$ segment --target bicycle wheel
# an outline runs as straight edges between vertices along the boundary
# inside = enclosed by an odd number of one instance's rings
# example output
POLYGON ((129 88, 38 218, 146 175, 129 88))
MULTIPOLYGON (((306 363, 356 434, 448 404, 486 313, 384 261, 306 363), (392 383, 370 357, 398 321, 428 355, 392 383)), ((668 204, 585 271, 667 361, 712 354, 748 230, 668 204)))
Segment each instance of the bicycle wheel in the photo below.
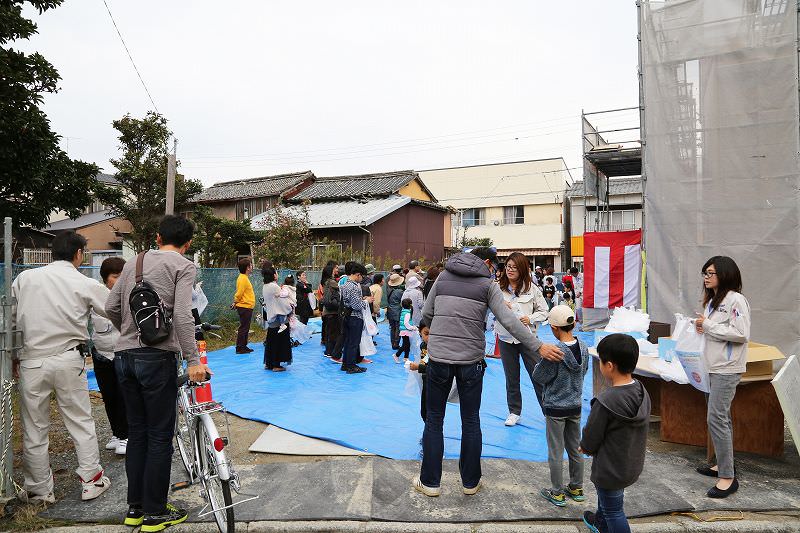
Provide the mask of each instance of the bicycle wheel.
POLYGON ((200 449, 200 478, 207 495, 209 503, 213 509, 222 509, 212 513, 219 529, 223 533, 233 533, 235 528, 230 485, 230 481, 219 479, 216 457, 213 451, 213 444, 202 422, 198 421, 196 428, 198 445, 200 449))
POLYGON ((182 404, 182 391, 179 391, 175 428, 175 438, 181 460, 187 473, 193 478, 197 474, 193 473, 195 461, 194 447, 192 441, 192 433, 187 419, 185 410, 182 404))

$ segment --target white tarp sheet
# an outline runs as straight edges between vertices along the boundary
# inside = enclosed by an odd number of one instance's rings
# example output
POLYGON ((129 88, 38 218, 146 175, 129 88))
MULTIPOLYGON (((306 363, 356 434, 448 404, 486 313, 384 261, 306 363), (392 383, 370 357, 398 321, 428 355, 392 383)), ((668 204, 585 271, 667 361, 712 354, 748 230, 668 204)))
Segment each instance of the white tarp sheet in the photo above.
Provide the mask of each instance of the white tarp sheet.
POLYGON ((713 255, 730 255, 743 271, 744 293, 752 305, 752 340, 778 346, 785 353, 800 353, 800 230, 800 176, 798 161, 797 11, 795 1, 687 0, 659 2, 645 0, 641 8, 643 89, 644 99, 645 248, 647 252, 648 310, 654 321, 671 322, 675 311, 699 311, 702 283, 700 268, 713 255))

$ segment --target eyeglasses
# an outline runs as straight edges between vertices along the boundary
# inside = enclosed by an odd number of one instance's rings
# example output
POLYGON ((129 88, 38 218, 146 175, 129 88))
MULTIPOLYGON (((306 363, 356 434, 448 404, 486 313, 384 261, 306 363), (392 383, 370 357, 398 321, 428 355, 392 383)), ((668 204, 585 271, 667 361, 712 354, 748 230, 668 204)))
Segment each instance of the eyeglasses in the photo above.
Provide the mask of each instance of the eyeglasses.
POLYGON ((518 270, 516 266, 506 264, 505 269, 507 271, 516 271, 518 270))
POLYGON ((702 277, 705 279, 708 279, 716 275, 716 272, 709 272, 707 271, 702 273, 702 277))

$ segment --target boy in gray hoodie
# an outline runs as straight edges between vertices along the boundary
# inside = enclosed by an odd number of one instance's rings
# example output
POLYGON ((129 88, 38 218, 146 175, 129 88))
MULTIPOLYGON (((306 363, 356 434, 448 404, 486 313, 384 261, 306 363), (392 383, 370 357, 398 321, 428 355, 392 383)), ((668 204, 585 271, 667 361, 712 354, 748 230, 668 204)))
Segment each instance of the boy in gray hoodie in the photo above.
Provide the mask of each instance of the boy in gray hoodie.
POLYGON ((639 350, 636 340, 626 334, 612 334, 601 340, 597 347, 599 355, 601 373, 613 385, 592 400, 592 407, 581 439, 581 452, 594 457, 591 478, 596 488, 598 497, 598 510, 594 513, 587 510, 584 514, 584 522, 592 532, 631 532, 624 511, 624 489, 636 482, 643 469, 651 406, 650 398, 643 385, 631 376, 638 362, 639 350))
POLYGON ((583 382, 588 368, 589 357, 586 345, 572 334, 575 324, 575 316, 573 311, 568 305, 554 306, 549 313, 548 319, 552 332, 558 341, 556 345, 563 351, 564 357, 562 361, 556 362, 543 359, 536 366, 532 375, 533 382, 541 389, 541 406, 546 418, 546 432, 551 483, 551 488, 542 488, 539 494, 559 508, 567 505, 567 496, 578 502, 584 501, 583 484, 583 457, 579 450, 583 382), (563 481, 563 455, 565 448, 569 459, 569 484, 564 488, 563 481))

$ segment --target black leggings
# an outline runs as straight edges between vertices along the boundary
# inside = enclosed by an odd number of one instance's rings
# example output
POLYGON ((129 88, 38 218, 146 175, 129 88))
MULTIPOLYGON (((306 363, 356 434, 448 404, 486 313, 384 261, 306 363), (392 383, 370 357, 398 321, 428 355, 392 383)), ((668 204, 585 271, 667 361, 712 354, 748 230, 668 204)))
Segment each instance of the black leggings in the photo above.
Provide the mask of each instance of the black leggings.
POLYGON ((402 354, 404 354, 404 359, 408 359, 410 351, 410 336, 401 336, 401 345, 395 354, 396 357, 398 357, 402 354))

